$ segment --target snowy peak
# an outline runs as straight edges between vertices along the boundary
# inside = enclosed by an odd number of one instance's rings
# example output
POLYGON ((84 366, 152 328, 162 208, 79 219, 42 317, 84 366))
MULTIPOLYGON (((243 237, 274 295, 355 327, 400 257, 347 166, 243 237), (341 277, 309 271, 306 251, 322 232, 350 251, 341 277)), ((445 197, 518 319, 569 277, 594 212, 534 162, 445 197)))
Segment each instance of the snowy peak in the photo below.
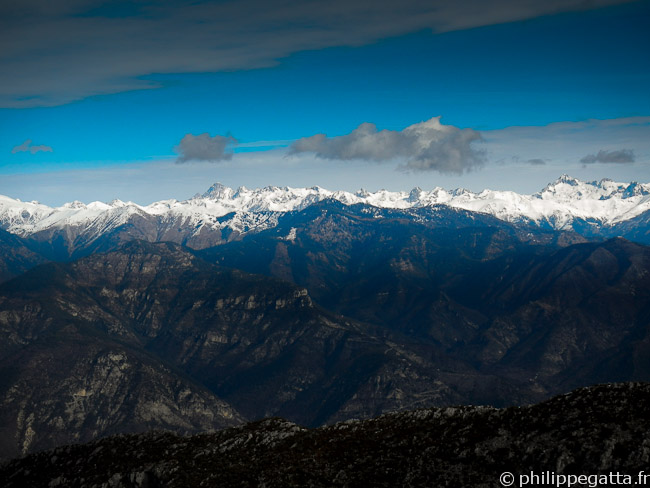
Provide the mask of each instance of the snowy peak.
POLYGON ((233 190, 217 182, 211 186, 208 190, 199 197, 194 198, 201 198, 215 200, 221 200, 232 197, 233 190))
POLYGON ((588 200, 606 200, 612 198, 617 198, 624 199, 641 196, 645 196, 650 194, 650 184, 640 184, 636 182, 629 183, 619 183, 607 178, 598 181, 584 182, 566 175, 563 175, 554 182, 548 185, 540 192, 536 195, 543 199, 563 201, 588 200))
MULTIPOLYGON (((305 188, 294 188, 269 186, 258 189, 249 189, 242 187, 235 191, 219 183, 212 186, 196 204, 207 199, 214 203, 210 213, 219 212, 222 216, 229 212, 283 212, 300 210, 314 203, 329 198, 335 199, 347 205, 362 203, 384 208, 408 208, 442 204, 467 210, 487 213, 510 222, 525 220, 547 225, 560 229, 568 228, 577 218, 600 221, 604 225, 632 218, 650 209, 650 184, 630 183, 618 183, 608 179, 591 182, 584 182, 565 174, 534 195, 523 195, 510 191, 484 190, 478 194, 463 188, 448 191, 442 188, 435 188, 429 191, 415 188, 408 192, 394 192, 383 190, 372 192, 362 189, 354 193, 342 191, 330 191, 319 187, 305 188)), ((203 208, 210 207, 201 202, 203 208)), ((180 202, 181 207, 188 202, 180 202)))
POLYGON ((146 206, 115 200, 109 204, 98 202, 86 204, 76 201, 54 208, 35 202, 23 202, 0 195, 0 228, 25 236, 45 230, 69 227, 91 231, 96 235, 126 223, 136 215, 156 220, 161 225, 186 226, 198 235, 205 226, 209 229, 221 229, 227 227, 240 233, 262 230, 274 226, 282 213, 301 210, 324 199, 334 199, 346 205, 361 203, 383 208, 407 209, 441 204, 470 211, 486 213, 509 222, 525 221, 557 229, 571 229, 574 222, 581 219, 603 226, 631 219, 650 209, 650 184, 636 183, 618 183, 608 179, 590 182, 584 182, 564 174, 534 195, 523 195, 510 191, 483 190, 479 194, 463 188, 448 191, 440 187, 427 191, 416 187, 409 192, 375 191, 360 190, 355 193, 343 191, 331 191, 319 187, 297 188, 269 186, 252 190, 242 186, 236 190, 216 182, 204 193, 186 201, 168 200, 156 202, 146 206))
POLYGON ((61 228, 66 226, 87 227, 91 225, 97 225, 98 221, 126 222, 129 215, 143 211, 139 206, 131 202, 123 202, 119 200, 115 200, 109 204, 98 202, 87 204, 77 201, 70 202, 58 207, 53 208, 36 202, 25 202, 0 195, 0 227, 10 232, 24 236, 52 228, 61 228))

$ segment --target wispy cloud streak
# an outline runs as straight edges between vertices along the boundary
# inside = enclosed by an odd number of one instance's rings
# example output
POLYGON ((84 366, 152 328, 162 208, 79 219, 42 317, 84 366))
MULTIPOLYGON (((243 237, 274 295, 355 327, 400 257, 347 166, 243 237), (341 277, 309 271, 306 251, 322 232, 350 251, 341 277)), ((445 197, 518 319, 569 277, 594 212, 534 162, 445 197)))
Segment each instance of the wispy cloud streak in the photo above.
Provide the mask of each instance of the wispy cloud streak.
POLYGON ((428 29, 437 33, 521 20, 567 11, 583 10, 626 2, 631 0, 510 0, 469 0, 453 2, 446 0, 363 0, 351 2, 347 0, 269 0, 156 2, 152 0, 110 3, 99 0, 82 0, 54 2, 39 0, 23 0, 19 2, 0 2, 0 72, 4 73, 0 87, 0 107, 50 106, 62 104, 94 95, 158 87, 157 83, 145 78, 152 73, 195 73, 268 67, 294 52, 341 46, 360 46, 385 38, 428 29))
POLYGON ((53 152, 52 147, 45 145, 32 145, 32 139, 27 139, 20 145, 15 146, 11 151, 12 155, 21 152, 29 152, 32 154, 39 152, 53 152))

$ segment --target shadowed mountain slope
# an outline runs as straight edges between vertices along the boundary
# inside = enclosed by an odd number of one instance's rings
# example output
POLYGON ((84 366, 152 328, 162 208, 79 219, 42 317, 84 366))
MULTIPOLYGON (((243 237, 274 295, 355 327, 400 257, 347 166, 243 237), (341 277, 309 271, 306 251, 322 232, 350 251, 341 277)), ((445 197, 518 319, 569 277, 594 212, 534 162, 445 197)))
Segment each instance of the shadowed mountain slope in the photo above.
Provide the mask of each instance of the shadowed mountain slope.
POLYGON ((0 282, 2 282, 19 275, 31 268, 39 264, 46 262, 46 258, 35 252, 25 245, 25 241, 14 235, 4 230, 0 229, 0 282))

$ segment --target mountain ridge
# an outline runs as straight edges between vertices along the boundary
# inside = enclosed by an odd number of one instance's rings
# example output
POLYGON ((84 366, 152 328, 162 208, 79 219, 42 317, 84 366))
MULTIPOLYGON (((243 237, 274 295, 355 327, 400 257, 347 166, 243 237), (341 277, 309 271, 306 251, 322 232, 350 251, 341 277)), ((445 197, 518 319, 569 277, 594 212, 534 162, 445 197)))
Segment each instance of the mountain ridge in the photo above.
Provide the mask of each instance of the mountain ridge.
POLYGON ((35 202, 25 202, 0 195, 0 228, 24 237, 56 229, 84 227, 90 238, 107 230, 124 224, 137 217, 159 219, 159 225, 184 225, 193 228, 192 235, 197 236, 205 226, 213 231, 227 227, 240 234, 272 227, 277 221, 277 214, 301 210, 312 204, 325 199, 335 199, 346 205, 362 203, 381 208, 407 209, 442 204, 475 212, 487 213, 510 223, 527 222, 556 230, 570 230, 575 222, 587 222, 600 227, 610 227, 637 217, 650 210, 650 183, 618 183, 609 179, 587 182, 564 175, 533 195, 523 195, 510 191, 483 190, 477 193, 461 188, 449 191, 439 187, 426 191, 419 188, 396 192, 381 190, 374 192, 362 190, 356 192, 332 191, 318 187, 296 188, 269 186, 252 190, 245 187, 233 189, 216 182, 205 192, 187 200, 162 200, 145 206, 116 200, 110 203, 93 202, 87 205, 76 201, 57 207, 51 207, 35 202))

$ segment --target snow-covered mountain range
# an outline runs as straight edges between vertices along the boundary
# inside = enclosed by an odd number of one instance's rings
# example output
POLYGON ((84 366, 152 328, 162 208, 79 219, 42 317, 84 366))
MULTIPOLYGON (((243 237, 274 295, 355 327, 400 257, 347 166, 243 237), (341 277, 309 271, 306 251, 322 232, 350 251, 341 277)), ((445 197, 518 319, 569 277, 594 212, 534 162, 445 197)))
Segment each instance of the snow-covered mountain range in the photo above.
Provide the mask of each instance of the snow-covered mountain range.
POLYGON ((650 209, 650 183, 621 183, 606 179, 599 181, 586 182, 564 175, 533 195, 523 195, 510 191, 486 190, 476 193, 463 189, 449 191, 438 187, 428 191, 416 188, 408 192, 394 192, 383 190, 372 192, 361 190, 355 193, 328 190, 318 187, 307 188, 267 187, 256 189, 239 188, 235 190, 216 183, 205 192, 185 201, 167 200, 156 202, 146 206, 115 200, 110 203, 95 202, 87 204, 75 201, 56 208, 35 202, 25 202, 0 195, 0 228, 22 237, 45 233, 50 235, 63 231, 77 235, 83 234, 86 242, 135 220, 156 220, 157 237, 161 239, 174 228, 184 227, 191 236, 198 236, 205 231, 226 231, 241 234, 273 227, 282 213, 301 210, 317 202, 327 199, 337 200, 346 205, 365 204, 383 208, 405 209, 441 205, 489 214, 510 223, 527 222, 546 229, 573 230, 577 223, 582 227, 610 227, 640 216, 650 209))

